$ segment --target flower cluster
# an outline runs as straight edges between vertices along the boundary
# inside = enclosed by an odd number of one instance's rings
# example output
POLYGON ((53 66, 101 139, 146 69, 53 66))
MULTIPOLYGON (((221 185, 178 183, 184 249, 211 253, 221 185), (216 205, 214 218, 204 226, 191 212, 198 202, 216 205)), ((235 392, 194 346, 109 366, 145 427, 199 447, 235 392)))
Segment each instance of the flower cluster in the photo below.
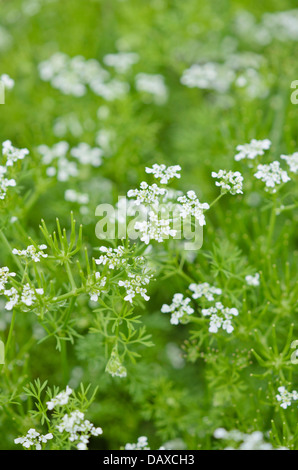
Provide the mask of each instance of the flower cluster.
POLYGON ((71 202, 75 202, 81 205, 85 205, 88 204, 89 200, 89 195, 86 193, 80 193, 73 189, 69 189, 65 191, 64 195, 64 199, 67 201, 71 202))
POLYGON ((293 401, 291 400, 296 401, 298 400, 298 392, 294 390, 295 391, 289 392, 284 386, 280 386, 278 389, 279 394, 276 395, 276 398, 279 403, 280 401, 280 407, 284 408, 285 409, 290 406, 291 406, 292 402, 293 401))
POLYGON ((6 284, 9 282, 9 278, 11 277, 15 277, 16 275, 16 273, 12 272, 10 272, 8 267, 4 267, 0 268, 0 293, 4 293, 3 292, 5 289, 6 284))
POLYGON ((271 145, 271 141, 268 139, 260 140, 252 139, 250 142, 242 145, 237 145, 236 150, 240 153, 237 153, 234 157, 236 161, 239 161, 246 158, 250 160, 254 159, 258 156, 264 155, 265 151, 269 149, 271 145))
POLYGON ((187 192, 186 197, 185 195, 178 197, 178 201, 182 206, 180 210, 181 218, 185 218, 189 216, 194 216, 196 220, 198 220, 200 227, 206 224, 204 213, 205 210, 209 209, 209 203, 202 203, 201 204, 194 191, 191 190, 187 192))
POLYGON ((92 285, 89 289, 90 300, 94 302, 97 302, 100 295, 100 294, 105 291, 103 290, 106 284, 107 277, 101 277, 101 273, 97 272, 95 274, 95 284, 92 285))
POLYGON ((130 272, 128 272, 129 279, 125 280, 126 281, 121 280, 117 283, 120 287, 124 287, 126 291, 126 295, 124 298, 125 301, 129 301, 131 303, 136 294, 140 294, 147 302, 150 298, 147 294, 147 290, 144 286, 148 285, 152 276, 147 274, 146 272, 141 274, 137 274, 130 272))
POLYGON ((256 287, 260 285, 260 274, 258 273, 253 274, 255 275, 247 275, 245 278, 245 282, 246 280, 247 285, 256 287))
POLYGON ((7 168, 2 166, 0 166, 0 199, 2 199, 2 200, 6 197, 7 191, 9 187, 15 187, 16 185, 16 181, 13 179, 9 179, 5 177, 5 176, 7 172, 7 168))
POLYGON ((86 165, 90 165, 94 167, 99 167, 102 163, 103 150, 102 149, 98 147, 92 148, 89 144, 82 142, 77 146, 72 148, 70 152, 70 153, 74 158, 78 159, 81 164, 86 165))
POLYGON ((124 252, 124 248, 123 246, 119 246, 116 248, 108 248, 102 245, 99 249, 103 254, 97 259, 95 261, 97 265, 108 265, 108 268, 112 270, 120 268, 125 262, 124 252))
POLYGON ((236 308, 230 308, 224 307, 221 302, 216 302, 214 306, 206 309, 202 309, 202 315, 205 317, 210 317, 209 332, 213 333, 217 333, 220 328, 224 329, 228 333, 232 333, 234 328, 231 321, 234 316, 238 316, 239 312, 236 308))
POLYGON ((87 445, 91 436, 96 436, 101 435, 103 431, 100 427, 95 428, 95 426, 89 421, 85 419, 84 413, 78 410, 72 412, 64 415, 61 421, 57 426, 58 431, 61 433, 68 433, 68 440, 72 443, 76 443, 77 450, 87 450, 87 445))
POLYGON ((169 180, 175 177, 179 179, 181 176, 179 172, 181 169, 180 165, 176 165, 167 167, 163 164, 159 165, 160 164, 154 164, 152 168, 146 167, 145 169, 146 173, 152 173, 153 175, 156 179, 160 179, 160 184, 168 184, 169 180))
POLYGON ((46 402, 48 410, 52 410, 57 406, 63 406, 67 404, 69 400, 69 396, 72 394, 73 390, 68 386, 67 386, 65 391, 60 392, 60 393, 51 399, 50 401, 46 402))
POLYGON ((5 158, 6 156, 6 166, 13 166, 13 165, 16 161, 21 160, 25 158, 25 156, 29 154, 29 150, 25 148, 24 149, 20 149, 13 146, 10 140, 6 140, 6 141, 2 143, 2 153, 5 158))
POLYGON ((288 175, 286 171, 281 169, 279 161, 274 161, 269 164, 261 164, 257 166, 257 171, 254 175, 256 178, 262 180, 265 184, 266 188, 264 189, 267 191, 272 191, 274 194, 276 191, 276 186, 287 182, 291 179, 288 175))
POLYGON ((128 83, 114 79, 110 79, 110 74, 101 66, 97 60, 93 59, 88 60, 81 56, 76 56, 71 58, 65 54, 58 52, 53 55, 50 59, 44 61, 39 64, 39 73, 42 80, 51 83, 52 87, 57 89, 66 95, 70 95, 78 97, 84 96, 87 92, 88 87, 97 95, 109 101, 112 101, 126 94, 129 89, 128 83))
POLYGON ((137 53, 131 52, 120 52, 112 54, 113 53, 111 53, 104 56, 103 59, 104 64, 110 67, 113 67, 117 73, 122 74, 124 74, 131 69, 131 67, 139 61, 139 56, 137 53))
POLYGON ((298 152, 296 152, 291 155, 281 155, 280 158, 286 161, 286 162, 290 168, 290 172, 295 173, 295 175, 298 171, 298 152))
POLYGON ((259 58, 256 54, 253 57, 242 54, 232 54, 226 58, 226 62, 220 63, 211 61, 201 64, 194 64, 184 71, 181 80, 182 84, 190 88, 197 88, 205 90, 211 90, 220 93, 227 93, 233 86, 237 88, 243 89, 248 99, 252 99, 256 97, 263 98, 267 96, 268 92, 268 87, 266 81, 259 72, 260 62, 259 58))
POLYGON ((6 177, 8 168, 13 166, 16 161, 24 159, 25 156, 29 154, 29 150, 24 148, 25 149, 20 149, 13 146, 10 140, 6 140, 6 141, 2 143, 2 156, 6 159, 5 166, 0 166, 0 199, 5 199, 7 192, 8 187, 15 187, 16 183, 15 179, 9 179, 6 177))
POLYGON ((145 220, 140 222, 136 222, 134 228, 142 234, 141 239, 145 244, 149 244, 151 240, 155 240, 160 243, 169 238, 170 236, 173 237, 176 235, 177 231, 171 228, 172 219, 166 218, 160 218, 154 211, 150 211, 148 215, 149 219, 148 221, 145 220))
MULTIPOLYGON (((229 431, 223 428, 219 428, 215 430, 213 434, 216 439, 220 439, 228 441, 234 441, 234 447, 229 446, 224 449, 227 450, 274 450, 273 446, 269 443, 265 441, 263 433, 259 431, 255 431, 250 434, 240 432, 236 429, 229 431)), ((287 450, 283 447, 279 447, 278 450, 287 450)))
POLYGON ((191 302, 191 298, 184 298, 183 294, 177 292, 173 297, 171 305, 163 304, 160 311, 163 313, 171 313, 170 323, 174 325, 178 325, 180 323, 187 323, 189 319, 188 320, 188 316, 194 313, 194 309, 188 304, 191 302))
POLYGON ((28 307, 32 306, 36 302, 37 298, 36 295, 40 296, 44 294, 44 290, 41 288, 34 289, 28 283, 23 286, 21 294, 20 295, 15 287, 11 287, 11 289, 4 290, 3 294, 10 299, 5 305, 5 310, 11 311, 19 302, 24 305, 28 307))
POLYGON ((135 76, 136 88, 137 90, 145 94, 144 100, 147 102, 151 102, 153 100, 154 103, 158 105, 163 105, 167 101, 168 97, 168 90, 163 76, 159 74, 152 74, 140 73, 135 76))
POLYGON ((186 86, 190 88, 198 88, 203 89, 214 90, 221 93, 227 92, 231 86, 235 78, 235 73, 224 65, 213 62, 209 62, 204 64, 194 64, 189 68, 184 71, 181 79, 181 83, 186 86))
POLYGON ((224 193, 228 192, 233 195, 238 194, 243 194, 242 188, 243 186, 243 178, 240 172, 237 171, 235 172, 223 170, 219 170, 218 174, 217 172, 212 172, 212 177, 221 180, 215 182, 216 186, 222 187, 221 191, 224 193))
POLYGON ((223 291, 219 288, 212 286, 209 283, 205 282, 204 283, 198 284, 192 283, 189 285, 189 289, 193 292, 192 297, 193 299, 197 299, 203 297, 203 296, 209 301, 214 301, 214 295, 221 295, 223 291))
POLYGON ((58 181, 68 181, 70 177, 75 177, 79 174, 78 164, 85 165, 90 165, 97 168, 102 164, 103 150, 99 147, 91 147, 88 143, 82 142, 75 147, 69 149, 69 144, 65 141, 61 141, 50 147, 43 145, 38 146, 37 150, 42 156, 42 163, 47 166, 46 172, 49 177, 57 176, 58 181), (71 158, 72 156, 76 161, 71 161, 68 156, 69 151, 71 158))
POLYGON ((0 82, 4 85, 5 89, 10 90, 14 88, 15 83, 13 79, 7 74, 4 74, 0 75, 0 82))
POLYGON ((127 443, 124 448, 124 450, 150 450, 150 448, 148 442, 148 438, 145 436, 140 436, 137 441, 137 443, 127 443))
POLYGON ((24 448, 29 449, 34 446, 36 450, 41 450, 42 448, 42 444, 44 444, 49 440, 53 439, 53 434, 49 433, 45 435, 43 435, 38 432, 33 428, 29 429, 26 436, 20 437, 15 439, 14 442, 16 444, 21 444, 24 448))
POLYGON ((43 250, 47 249, 47 245, 43 244, 38 246, 39 252, 37 249, 34 245, 30 245, 25 249, 27 250, 21 250, 13 249, 12 252, 15 255, 19 256, 23 256, 27 258, 29 258, 35 262, 40 262, 41 258, 47 258, 48 256, 49 255, 45 254, 43 250))
POLYGON ((166 194, 166 189, 158 187, 155 183, 151 186, 146 182, 141 182, 140 189, 135 189, 127 191, 127 196, 130 198, 135 198, 135 204, 138 205, 144 204, 147 205, 159 205, 159 196, 166 194))

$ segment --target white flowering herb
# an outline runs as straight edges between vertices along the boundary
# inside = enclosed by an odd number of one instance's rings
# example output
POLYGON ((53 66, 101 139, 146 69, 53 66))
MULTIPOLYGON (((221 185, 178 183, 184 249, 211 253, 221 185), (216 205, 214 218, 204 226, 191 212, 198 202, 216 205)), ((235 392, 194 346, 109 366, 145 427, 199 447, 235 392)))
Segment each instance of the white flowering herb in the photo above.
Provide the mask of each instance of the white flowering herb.
POLYGON ((295 389, 291 392, 290 392, 283 386, 278 387, 278 393, 276 396, 277 401, 280 403, 280 407, 284 409, 286 409, 292 405, 292 401, 297 401, 298 399, 298 393, 295 389))
POLYGON ((198 198, 194 191, 189 190, 186 195, 178 197, 178 201, 181 205, 180 213, 182 218, 185 218, 190 215, 194 217, 198 221, 201 226, 205 225, 206 223, 204 212, 209 209, 209 203, 200 203, 198 198))
MULTIPOLYGON (((232 429, 231 431, 228 431, 224 428, 219 428, 214 431, 213 437, 217 439, 223 440, 231 444, 224 449, 226 450, 239 450, 246 451, 250 450, 259 451, 266 451, 276 450, 274 446, 269 442, 265 438, 264 434, 260 431, 256 431, 249 433, 245 433, 241 432, 236 429, 232 429)), ((284 447, 280 446, 276 449, 283 450, 288 450, 284 447)))
POLYGON ((15 81, 7 74, 3 74, 1 75, 0 76, 0 83, 1 81, 5 88, 5 89, 9 90, 13 89, 15 85, 15 81))
POLYGON ((269 164, 261 164, 256 167, 258 171, 254 174, 255 178, 259 179, 265 183, 265 190, 274 193, 277 191, 277 187, 283 183, 289 182, 291 178, 290 178, 286 171, 281 169, 279 161, 275 161, 269 164))
POLYGON ((218 172, 212 172, 212 177, 220 180, 214 183, 221 188, 222 194, 227 192, 233 195, 238 194, 243 194, 243 177, 240 172, 237 171, 235 172, 223 170, 219 170, 218 172))
POLYGON ((192 294, 192 298, 194 299, 198 299, 202 297, 204 297, 209 301, 214 301, 214 295, 221 295, 223 291, 219 288, 212 286, 209 283, 205 282, 198 284, 192 283, 189 285, 189 289, 193 292, 192 294))
POLYGON ((43 435, 38 432, 33 428, 32 428, 30 429, 29 429, 26 435, 22 437, 16 438, 14 441, 15 444, 21 444, 24 448, 29 449, 41 450, 43 446, 43 444, 46 444, 49 440, 53 439, 53 435, 52 433, 48 433, 44 435, 43 435))
POLYGON ((150 102, 152 100, 155 104, 160 105, 165 104, 168 99, 168 89, 166 85, 164 76, 160 74, 156 74, 138 73, 135 78, 135 83, 136 89, 140 92, 144 93, 146 102, 150 102))
POLYGON ((239 314, 238 309, 234 308, 230 308, 224 307, 221 302, 216 302, 214 306, 207 308, 203 308, 201 312, 204 317, 210 317, 209 326, 209 332, 213 333, 217 333, 221 329, 225 330, 229 334, 234 331, 234 327, 232 322, 233 318, 239 314))
POLYGON ((68 386, 67 386, 65 391, 63 391, 57 394, 56 396, 46 403, 47 405, 48 410, 53 410, 57 405, 59 406, 63 406, 67 404, 69 400, 69 396, 72 394, 73 390, 68 386))
POLYGON ((245 276, 245 280, 247 284, 247 285, 256 287, 260 285, 260 274, 258 273, 253 274, 255 275, 249 275, 245 276))
POLYGON ((35 262, 40 262, 42 258, 46 258, 49 256, 43 251, 47 249, 47 245, 43 244, 36 247, 34 245, 30 245, 24 250, 19 250, 14 248, 12 251, 13 254, 19 256, 31 259, 35 262))
POLYGON ((238 145, 235 149, 239 152, 234 157, 236 161, 239 161, 243 159, 254 160, 256 157, 264 155, 265 151, 269 149, 271 145, 271 141, 268 139, 260 140, 252 139, 250 142, 242 145, 238 145))
POLYGON ((162 313, 171 313, 170 323, 174 325, 178 325, 180 323, 186 323, 190 320, 188 316, 194 313, 194 309, 189 305, 191 301, 189 297, 184 298, 183 294, 177 292, 173 297, 171 305, 165 304, 162 305, 161 310, 162 313))
POLYGON ((298 152, 296 152, 291 155, 281 155, 281 159, 285 160, 289 167, 289 171, 296 174, 298 171, 298 152))
POLYGON ((124 448, 124 450, 150 450, 150 448, 148 442, 148 438, 145 436, 140 436, 137 441, 136 443, 130 444, 132 443, 127 443, 124 448))
POLYGON ((168 184, 169 180, 173 178, 178 178, 178 180, 181 176, 179 172, 181 169, 180 165, 176 165, 167 167, 163 164, 159 165, 155 164, 151 167, 153 168, 146 167, 145 172, 153 174, 154 178, 155 178, 160 180, 160 184, 168 184))
POLYGON ((102 427, 97 427, 90 421, 86 418, 85 414, 88 408, 94 399, 95 393, 90 397, 88 396, 89 386, 85 390, 81 383, 80 389, 76 392, 68 386, 64 391, 57 393, 58 389, 56 386, 53 390, 48 387, 45 389, 47 382, 42 383, 38 379, 31 383, 24 389, 27 396, 35 399, 38 409, 34 414, 36 419, 40 420, 42 425, 47 424, 49 433, 44 434, 31 427, 26 435, 15 439, 14 443, 30 450, 54 450, 60 448, 67 450, 88 450, 88 446, 90 438, 100 436, 103 432, 102 427), (52 398, 44 404, 45 396, 52 398))

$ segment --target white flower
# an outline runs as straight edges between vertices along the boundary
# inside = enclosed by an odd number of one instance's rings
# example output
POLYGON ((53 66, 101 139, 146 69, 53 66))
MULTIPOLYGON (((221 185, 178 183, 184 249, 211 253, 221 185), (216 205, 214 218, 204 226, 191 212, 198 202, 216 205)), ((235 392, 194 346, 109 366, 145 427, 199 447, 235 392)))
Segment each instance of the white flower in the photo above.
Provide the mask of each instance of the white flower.
POLYGON ((298 152, 296 152, 291 155, 281 155, 280 159, 284 159, 289 166, 290 168, 290 172, 295 173, 297 173, 298 171, 298 152))
POLYGON ((198 220, 200 225, 202 226, 206 224, 204 213, 205 210, 209 209, 209 203, 202 203, 201 204, 194 191, 188 191, 186 196, 182 196, 178 197, 178 201, 183 205, 180 209, 180 214, 182 218, 186 218, 188 216, 194 216, 198 220))
POLYGON ((206 317, 210 316, 209 331, 212 333, 217 333, 220 328, 221 328, 230 334, 234 329, 231 321, 234 316, 238 316, 239 312, 236 308, 230 308, 224 307, 221 302, 216 302, 215 305, 207 309, 202 309, 202 315, 206 317))
POLYGON ((68 386, 67 386, 65 391, 60 392, 56 397, 53 397, 50 401, 46 402, 48 410, 52 410, 55 406, 63 406, 67 404, 69 400, 69 396, 72 394, 73 390, 68 386))
POLYGON ((6 140, 6 141, 2 143, 2 152, 4 156, 5 156, 7 160, 6 162, 6 166, 13 166, 13 165, 16 161, 21 160, 25 158, 25 156, 29 154, 29 150, 25 148, 24 149, 20 149, 12 146, 12 144, 10 140, 6 140))
POLYGON ((77 147, 73 147, 70 152, 71 155, 79 160, 81 164, 86 165, 88 164, 98 168, 102 163, 103 150, 98 147, 96 147, 92 148, 89 144, 82 142, 77 147))
MULTIPOLYGON (((221 439, 230 441, 234 441, 235 448, 230 446, 225 448, 225 450, 276 450, 270 443, 265 442, 263 433, 259 431, 255 431, 250 434, 243 433, 235 429, 228 431, 223 428, 219 428, 214 431, 213 436, 217 439, 221 439)), ((288 450, 283 447, 278 447, 277 450, 288 450)))
POLYGON ((45 443, 49 440, 53 439, 53 437, 52 433, 49 433, 45 435, 42 435, 33 428, 32 428, 30 429, 29 429, 26 436, 20 437, 15 439, 14 442, 16 444, 20 444, 25 448, 29 449, 30 447, 35 446, 36 451, 37 450, 42 450, 41 443, 45 443))
POLYGON ((11 289, 7 290, 4 291, 4 295, 10 298, 10 299, 5 305, 5 309, 9 311, 11 311, 15 305, 19 302, 19 295, 17 291, 13 286, 11 289))
POLYGON ((105 287, 107 278, 105 277, 101 278, 101 274, 98 272, 96 272, 95 275, 96 283, 90 287, 89 291, 90 299, 91 301, 96 302, 97 302, 100 295, 103 291, 104 285, 105 287))
POLYGON ((12 252, 14 255, 28 257, 26 258, 30 258, 35 262, 40 262, 41 257, 42 258, 46 258, 49 256, 42 251, 48 248, 45 244, 43 244, 38 246, 39 252, 36 247, 32 245, 28 246, 26 250, 21 250, 13 249, 12 252))
POLYGON ((4 175, 6 174, 7 170, 7 168, 2 166, 0 166, 0 199, 2 199, 3 200, 6 196, 8 187, 15 187, 16 185, 16 181, 13 179, 7 179, 4 175))
POLYGON ((65 141, 60 141, 52 146, 51 148, 44 144, 37 147, 38 152, 42 155, 42 163, 46 164, 47 165, 51 163, 55 158, 61 159, 65 157, 69 149, 69 144, 65 141))
POLYGON ((189 285, 189 290, 193 291, 192 298, 195 299, 201 298, 203 295, 208 301, 212 301, 215 299, 214 298, 213 294, 217 295, 221 295, 222 294, 222 290, 213 286, 212 287, 209 283, 205 282, 206 283, 197 284, 193 283, 189 285))
POLYGON ((72 443, 77 442, 77 450, 87 450, 87 444, 89 443, 89 439, 91 435, 97 436, 102 434, 102 429, 98 427, 97 429, 89 420, 85 420, 85 415, 79 410, 75 410, 69 414, 65 414, 62 419, 60 423, 56 427, 60 433, 66 433, 68 436, 68 440, 72 443))
POLYGON ((137 441, 137 443, 127 443, 124 448, 126 450, 150 450, 150 448, 148 442, 148 438, 145 436, 140 436, 137 441))
POLYGON ((258 273, 253 274, 255 275, 247 275, 245 278, 247 285, 252 286, 259 286, 260 284, 260 274, 258 273))
POLYGON ((151 240, 155 240, 160 243, 164 241, 164 239, 168 239, 170 236, 173 237, 175 236, 177 232, 175 229, 171 229, 170 224, 171 226, 172 219, 159 218, 157 214, 152 211, 150 211, 148 215, 149 217, 149 221, 136 221, 134 228, 142 234, 141 239, 145 244, 149 244, 151 240))
POLYGON ((265 183, 266 187, 265 190, 270 192, 270 189, 273 193, 277 192, 275 186, 290 181, 291 178, 288 175, 286 171, 281 169, 279 161, 275 161, 269 164, 261 164, 257 166, 257 171, 254 175, 257 179, 261 179, 265 183))
POLYGON ((229 69, 225 64, 220 64, 212 62, 204 64, 194 64, 189 68, 184 71, 181 79, 181 83, 187 87, 192 88, 196 87, 201 89, 205 89, 214 90, 219 92, 224 93, 228 91, 235 78, 235 74, 233 70, 229 69))
POLYGON ((65 200, 71 202, 75 202, 81 205, 83 205, 88 204, 89 200, 89 195, 86 193, 80 193, 75 190, 71 189, 69 189, 65 191, 64 196, 65 200))
POLYGON ((138 205, 144 204, 155 205, 159 205, 159 196, 162 196, 166 194, 166 189, 158 187, 155 183, 150 186, 145 182, 141 182, 140 189, 129 190, 127 194, 129 198, 136 197, 135 204, 138 205))
POLYGON ((14 88, 15 83, 13 79, 7 74, 2 74, 0 77, 0 82, 2 82, 5 88, 5 89, 10 90, 14 88))
POLYGON ((161 310, 162 313, 171 313, 170 323, 174 325, 178 325, 180 323, 187 323, 189 319, 188 320, 188 315, 194 314, 194 309, 188 305, 192 300, 189 298, 184 298, 182 293, 176 293, 173 297, 171 305, 165 304, 162 305, 161 310))
POLYGON ((16 275, 16 273, 12 272, 10 272, 8 267, 3 267, 1 268, 0 269, 0 293, 2 293, 5 289, 5 287, 10 277, 15 277, 16 275))
POLYGON ((252 139, 250 143, 247 143, 243 145, 239 145, 235 148, 240 152, 234 156, 235 160, 239 161, 246 158, 251 159, 255 159, 257 156, 264 155, 264 151, 269 149, 271 145, 271 141, 268 139, 260 140, 252 139))
POLYGON ((23 286, 23 290, 21 296, 21 302, 25 304, 27 306, 32 306, 36 300, 36 294, 41 295, 45 294, 44 293, 43 289, 32 289, 28 283, 23 286))
POLYGON ((140 73, 135 76, 136 88, 137 90, 145 93, 152 96, 153 101, 158 105, 163 105, 167 101, 168 97, 168 91, 166 86, 164 77, 159 74, 152 74, 140 73))
POLYGON ((217 172, 212 172, 212 177, 215 178, 219 179, 221 181, 216 181, 216 186, 218 186, 222 188, 222 193, 228 192, 233 195, 238 194, 243 194, 242 188, 243 184, 243 178, 240 172, 237 171, 235 172, 223 170, 219 170, 218 174, 217 172))
POLYGON ((294 401, 298 400, 298 392, 294 390, 293 392, 289 392, 284 386, 280 386, 278 389, 279 394, 276 395, 276 398, 279 403, 280 401, 280 406, 285 409, 290 406, 291 406, 293 399, 294 401))
POLYGON ((124 298, 125 301, 129 301, 131 304, 136 294, 140 295, 147 301, 151 300, 147 294, 147 290, 144 286, 148 285, 152 276, 145 273, 141 274, 135 274, 129 272, 128 275, 129 279, 124 281, 120 280, 118 283, 118 285, 125 288, 127 294, 124 298))
POLYGON ((116 269, 120 267, 125 263, 124 250, 123 246, 119 246, 116 248, 108 248, 104 246, 100 246, 100 251, 105 254, 102 255, 97 259, 95 261, 97 265, 108 265, 109 269, 116 269))
POLYGON ((156 179, 160 179, 160 183, 163 184, 168 184, 169 180, 175 177, 179 179, 182 176, 178 173, 181 169, 180 165, 176 165, 167 167, 163 164, 159 165, 158 164, 154 164, 152 168, 146 167, 145 169, 146 173, 152 173, 153 175, 156 179))
POLYGON ((117 52, 119 53, 109 54, 105 55, 103 59, 104 64, 111 67, 115 68, 116 72, 120 74, 122 73, 126 73, 133 65, 139 61, 139 56, 137 53, 129 52, 117 52))

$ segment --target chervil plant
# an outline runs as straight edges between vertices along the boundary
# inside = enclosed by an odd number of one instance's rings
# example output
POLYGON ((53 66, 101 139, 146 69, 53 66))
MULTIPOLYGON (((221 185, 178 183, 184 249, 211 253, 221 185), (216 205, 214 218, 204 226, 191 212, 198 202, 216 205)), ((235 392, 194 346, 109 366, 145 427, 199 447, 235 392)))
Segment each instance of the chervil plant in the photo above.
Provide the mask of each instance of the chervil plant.
POLYGON ((237 449, 244 450, 298 449, 297 410, 297 265, 297 110, 291 100, 291 83, 298 78, 293 61, 297 43, 298 13, 288 0, 250 5, 223 0, 216 12, 210 2, 188 2, 97 0, 81 2, 48 0, 0 2, 0 97, 5 96, 0 121, 0 449, 22 450, 140 450, 144 449, 205 450, 237 449))

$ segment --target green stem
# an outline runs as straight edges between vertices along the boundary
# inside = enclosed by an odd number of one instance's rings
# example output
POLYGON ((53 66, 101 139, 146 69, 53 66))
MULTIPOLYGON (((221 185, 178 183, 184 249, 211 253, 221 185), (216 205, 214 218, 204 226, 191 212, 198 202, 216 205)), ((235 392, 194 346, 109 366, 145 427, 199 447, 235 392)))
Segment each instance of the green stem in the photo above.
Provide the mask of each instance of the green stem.
POLYGON ((16 311, 14 308, 12 315, 12 317, 9 331, 8 336, 6 343, 5 350, 6 356, 7 358, 8 354, 12 337, 13 330, 15 322, 16 315, 16 311))
POLYGON ((272 208, 272 209, 270 217, 269 224, 267 240, 267 246, 269 250, 272 240, 274 230, 276 219, 276 199, 272 208))
POLYGON ((221 199, 222 196, 223 198, 224 194, 222 193, 209 205, 209 209, 219 200, 221 199))

